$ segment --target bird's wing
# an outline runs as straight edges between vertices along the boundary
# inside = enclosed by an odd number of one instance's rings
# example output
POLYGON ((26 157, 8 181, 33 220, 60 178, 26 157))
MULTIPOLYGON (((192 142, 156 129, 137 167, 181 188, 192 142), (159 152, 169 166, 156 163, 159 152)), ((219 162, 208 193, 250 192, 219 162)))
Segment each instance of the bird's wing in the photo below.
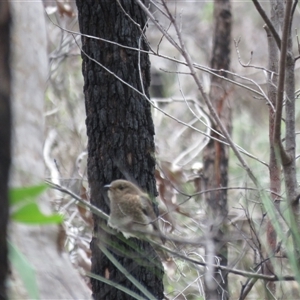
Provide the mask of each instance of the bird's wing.
POLYGON ((140 197, 142 205, 142 210, 144 213, 148 218, 157 234, 159 234, 160 237, 163 244, 165 244, 166 239, 165 238, 163 235, 159 226, 158 217, 155 213, 154 210, 152 202, 148 196, 149 195, 144 194, 140 196, 140 197))
POLYGON ((148 195, 141 194, 143 195, 140 195, 141 202, 142 206, 142 210, 146 216, 150 219, 151 222, 158 218, 154 212, 154 211, 152 203, 148 195))

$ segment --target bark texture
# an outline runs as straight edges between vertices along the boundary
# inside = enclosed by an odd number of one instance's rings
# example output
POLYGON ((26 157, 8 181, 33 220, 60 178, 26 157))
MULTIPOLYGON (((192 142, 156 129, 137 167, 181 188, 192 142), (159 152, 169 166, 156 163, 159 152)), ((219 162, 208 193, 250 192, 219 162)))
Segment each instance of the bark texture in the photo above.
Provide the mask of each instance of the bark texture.
MULTIPOLYGON (((231 8, 229 0, 214 0, 214 35, 211 68, 215 69, 217 74, 227 77, 227 73, 221 71, 221 69, 228 70, 230 67, 231 21, 231 8)), ((220 242, 220 238, 224 232, 223 222, 227 215, 227 190, 219 190, 205 194, 209 212, 209 218, 210 232, 207 233, 213 247, 207 250, 207 254, 212 257, 217 256, 220 264, 226 266, 228 261, 227 254, 228 250, 226 244, 220 242)), ((228 147, 218 142, 211 139, 204 151, 203 162, 204 160, 204 186, 205 190, 223 187, 227 187, 228 179, 228 147)), ((231 110, 229 102, 229 95, 230 91, 227 84, 221 79, 216 77, 212 77, 210 93, 210 98, 217 112, 220 119, 227 128, 228 132, 231 132, 231 110)), ((206 299, 228 299, 228 292, 227 275, 224 271, 220 274, 213 271, 205 279, 205 285, 206 299)), ((212 135, 220 140, 220 136, 212 131, 212 135)), ((213 124, 213 129, 220 131, 217 126, 213 124)), ((216 261, 211 262, 216 263, 216 261)))
POLYGON ((5 0, 0 2, 0 68, 0 146, 0 202, 1 206, 0 213, 0 299, 7 299, 6 286, 6 278, 8 270, 7 251, 7 234, 8 212, 8 185, 11 150, 10 143, 11 145, 11 125, 10 102, 11 87, 10 64, 10 22, 11 24, 10 11, 8 1, 5 0))
MULTIPOLYGON (((274 38, 269 29, 265 26, 267 35, 269 56, 268 69, 275 73, 270 73, 268 79, 269 80, 268 87, 268 96, 273 106, 274 107, 269 106, 269 136, 270 150, 269 163, 270 185, 270 189, 272 192, 270 196, 279 210, 279 201, 276 202, 278 196, 281 192, 281 170, 279 156, 275 153, 274 136, 275 114, 274 108, 276 107, 277 84, 278 76, 274 74, 278 74, 279 56, 279 50, 274 38)), ((271 17, 270 19, 279 36, 280 34, 283 18, 283 12, 284 10, 282 0, 273 0, 271 3, 271 17)), ((270 255, 274 255, 277 244, 277 236, 271 220, 267 220, 267 240, 269 247, 270 255)), ((274 296, 276 293, 276 285, 272 282, 266 282, 266 297, 271 300, 272 296, 268 293, 269 289, 274 296)), ((271 261, 267 261, 264 273, 268 275, 274 275, 274 268, 271 261)))
MULTIPOLYGON (((109 214, 109 207, 107 203, 106 193, 103 186, 116 179, 123 178, 133 181, 152 196, 157 195, 154 176, 155 163, 154 154, 154 128, 151 115, 150 104, 145 97, 139 94, 134 88, 149 97, 148 91, 150 82, 150 64, 148 55, 137 51, 131 50, 113 43, 144 50, 148 50, 147 42, 144 37, 145 15, 135 2, 130 0, 115 1, 95 1, 77 0, 81 33, 99 37, 105 41, 82 36, 82 49, 85 103, 86 107, 86 121, 88 140, 88 176, 92 203, 109 214)), ((127 243, 120 240, 120 236, 109 235, 105 229, 106 225, 103 220, 94 216, 94 228, 95 236, 91 243, 92 255, 92 272, 116 283, 112 286, 95 279, 92 280, 93 298, 98 299, 131 299, 132 297, 116 288, 117 283, 146 298, 142 292, 128 279, 128 275, 118 270, 114 265, 99 248, 99 243, 111 252, 120 264, 124 266, 127 272, 141 283, 157 299, 163 299, 163 286, 162 282, 163 270, 155 252, 148 243, 132 239, 127 243)))

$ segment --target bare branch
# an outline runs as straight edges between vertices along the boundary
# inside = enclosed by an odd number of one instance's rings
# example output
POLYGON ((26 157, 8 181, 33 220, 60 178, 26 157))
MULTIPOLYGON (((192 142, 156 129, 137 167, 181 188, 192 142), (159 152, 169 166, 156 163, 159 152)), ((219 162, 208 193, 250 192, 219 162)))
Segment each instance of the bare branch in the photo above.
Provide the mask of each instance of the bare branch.
POLYGON ((67 194, 74 198, 75 200, 79 202, 81 206, 88 207, 93 213, 102 218, 106 220, 108 220, 108 215, 101 210, 95 206, 86 201, 77 195, 67 188, 47 180, 44 181, 52 188, 67 194))
POLYGON ((286 4, 284 20, 282 36, 282 46, 280 54, 279 76, 278 83, 278 89, 276 103, 276 109, 274 131, 274 144, 278 146, 278 150, 280 151, 281 158, 284 165, 288 164, 290 162, 291 158, 287 153, 284 148, 281 141, 281 125, 284 95, 285 79, 286 65, 288 41, 290 30, 289 32, 290 25, 289 27, 290 21, 289 23, 291 13, 292 5, 292 1, 287 1, 286 4))
POLYGON ((150 19, 157 27, 161 32, 174 47, 181 53, 182 53, 182 49, 181 48, 169 34, 156 20, 152 13, 149 10, 144 4, 141 0, 135 0, 146 14, 150 19))
MULTIPOLYGON (((281 41, 279 36, 271 21, 266 14, 264 10, 259 3, 258 0, 252 0, 257 10, 263 19, 270 30, 274 38, 279 49, 281 49, 281 41)), ((288 0, 287 2, 289 2, 288 0)))
MULTIPOLYGON (((227 271, 227 272, 249 278, 261 279, 274 282, 279 281, 294 281, 296 280, 294 276, 287 275, 283 276, 273 275, 266 275, 250 272, 245 271, 224 266, 216 264, 209 264, 210 267, 213 267, 218 270, 227 271)), ((154 244, 172 254, 196 265, 207 267, 207 263, 196 260, 187 256, 181 254, 166 247, 153 242, 153 244, 154 244)))
POLYGON ((257 281, 259 279, 255 278, 248 278, 248 279, 245 284, 242 285, 242 287, 240 295, 239 300, 244 300, 253 287, 257 281))
MULTIPOLYGON (((241 61, 241 58, 239 49, 240 37, 238 40, 234 40, 236 51, 238 58, 238 60, 241 65, 242 66, 246 68, 252 68, 264 71, 268 73, 269 73, 273 74, 274 72, 263 67, 259 66, 251 65, 252 58, 253 54, 253 51, 251 51, 251 56, 249 62, 246 64, 241 61)), ((277 72, 276 75, 278 75, 277 72)))

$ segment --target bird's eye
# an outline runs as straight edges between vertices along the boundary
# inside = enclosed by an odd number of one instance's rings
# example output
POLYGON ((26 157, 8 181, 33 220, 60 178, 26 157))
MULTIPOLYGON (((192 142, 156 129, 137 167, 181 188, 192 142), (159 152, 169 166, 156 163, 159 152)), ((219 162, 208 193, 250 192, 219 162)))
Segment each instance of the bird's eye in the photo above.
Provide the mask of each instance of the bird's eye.
POLYGON ((120 185, 119 188, 120 190, 124 190, 122 189, 126 188, 122 185, 120 185))

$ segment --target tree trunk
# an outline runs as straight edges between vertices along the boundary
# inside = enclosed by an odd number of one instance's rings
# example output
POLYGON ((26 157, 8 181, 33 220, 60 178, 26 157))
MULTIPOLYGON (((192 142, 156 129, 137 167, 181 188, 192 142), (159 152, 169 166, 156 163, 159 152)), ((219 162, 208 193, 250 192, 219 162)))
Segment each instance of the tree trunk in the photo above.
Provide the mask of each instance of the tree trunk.
MULTIPOLYGON (((265 27, 268 39, 269 61, 268 69, 274 73, 268 74, 268 96, 273 106, 274 107, 269 106, 269 136, 270 152, 269 163, 270 185, 270 189, 272 192, 270 196, 279 210, 279 201, 276 202, 278 196, 281 192, 281 172, 280 161, 275 153, 274 138, 275 111, 272 109, 276 107, 277 84, 278 78, 277 73, 278 75, 279 53, 279 49, 269 29, 265 27)), ((282 26, 283 5, 282 1, 275 0, 271 2, 271 20, 274 27, 280 36, 281 25, 282 26)), ((267 220, 267 240, 269 248, 269 255, 272 256, 275 251, 277 244, 277 236, 271 220, 267 220)), ((266 282, 266 297, 269 299, 273 299, 274 295, 276 295, 276 286, 274 282, 266 282)), ((270 260, 266 262, 266 267, 263 272, 268 275, 274 275, 274 268, 270 260)))
POLYGON ((1 206, 0 213, 0 299, 7 299, 6 286, 6 278, 8 270, 7 253, 7 238, 8 206, 8 185, 11 150, 10 143, 11 145, 11 123, 10 104, 11 84, 10 67, 9 63, 10 59, 10 22, 11 24, 10 11, 8 1, 5 0, 0 2, 0 67, 0 144, 1 145, 0 152, 0 196, 1 194, 0 202, 1 206))
MULTIPOLYGON (((215 263, 219 263, 213 258, 217 256, 221 265, 226 266, 228 259, 228 254, 227 245, 220 242, 220 238, 224 233, 225 229, 223 223, 227 215, 227 190, 219 190, 205 194, 209 212, 209 224, 210 232, 207 233, 210 242, 206 252, 208 259, 215 263)), ((231 8, 229 0, 214 0, 214 37, 211 64, 211 68, 218 70, 223 69, 228 70, 230 66, 231 21, 231 8)), ((227 187, 228 177, 228 147, 218 142, 211 139, 204 151, 203 159, 204 163, 204 186, 205 190, 223 187, 227 187)), ((229 102, 229 92, 228 84, 221 79, 216 77, 212 77, 210 93, 210 97, 219 117, 230 133, 231 131, 231 110, 229 102)), ((227 272, 222 272, 221 274, 209 269, 205 278, 205 287, 206 299, 228 299, 228 291, 227 272)), ((227 78, 227 73, 220 71, 215 72, 227 78)), ((212 131, 212 136, 220 139, 219 135, 212 131)), ((220 131, 217 126, 213 124, 213 129, 220 131)))
MULTIPOLYGON (((126 178, 137 183, 153 197, 157 194, 154 176, 155 163, 154 156, 154 128, 151 114, 148 91, 150 82, 150 65, 148 55, 137 51, 131 50, 113 43, 148 51, 147 43, 144 37, 145 15, 134 1, 127 0, 117 1, 95 1, 77 0, 81 33, 98 37, 106 40, 99 40, 82 36, 82 42, 83 74, 85 83, 84 88, 86 108, 86 120, 88 140, 88 177, 92 204, 109 213, 104 185, 118 178, 126 178), (136 91, 145 92, 145 97, 136 91)), ((126 270, 129 274, 139 281, 156 299, 163 299, 162 266, 154 250, 148 243, 132 239, 126 243, 121 241, 122 236, 109 235, 105 229, 106 225, 104 221, 94 216, 94 237, 91 243, 92 255, 92 272, 115 283, 111 285, 92 278, 93 298, 98 299, 132 299, 132 297, 118 289, 116 283, 146 298, 143 292, 128 279, 128 275, 118 269, 99 248, 99 243, 109 251, 126 270)))

